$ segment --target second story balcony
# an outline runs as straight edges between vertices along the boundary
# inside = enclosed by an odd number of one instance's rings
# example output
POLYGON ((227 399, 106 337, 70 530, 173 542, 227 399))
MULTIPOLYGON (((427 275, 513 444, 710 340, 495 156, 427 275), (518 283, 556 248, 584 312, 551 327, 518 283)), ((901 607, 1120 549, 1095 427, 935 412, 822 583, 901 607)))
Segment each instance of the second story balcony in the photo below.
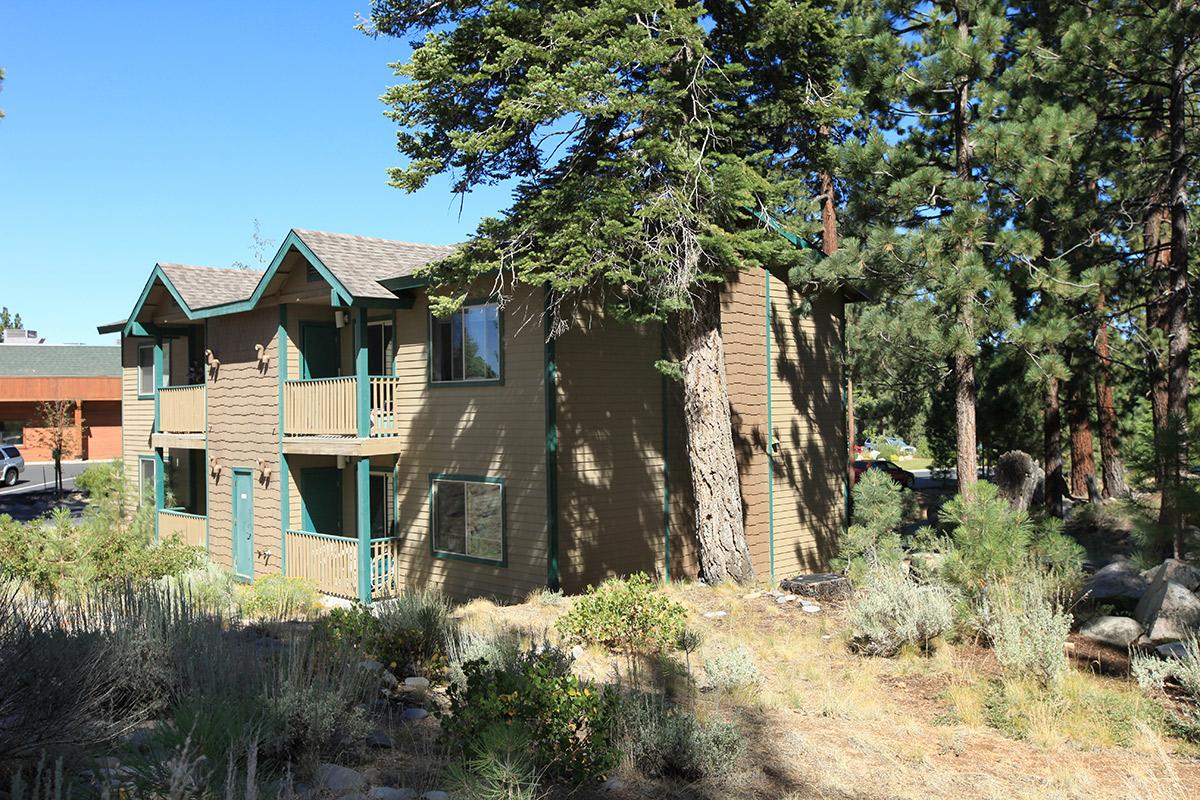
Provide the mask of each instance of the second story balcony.
POLYGON ((159 409, 159 430, 164 433, 177 434, 203 434, 206 429, 206 388, 204 384, 163 387, 158 389, 159 409))
POLYGON ((352 377, 312 378, 285 381, 283 399, 283 431, 285 436, 390 437, 400 433, 396 412, 401 381, 397 376, 369 376, 360 389, 359 378, 352 377))

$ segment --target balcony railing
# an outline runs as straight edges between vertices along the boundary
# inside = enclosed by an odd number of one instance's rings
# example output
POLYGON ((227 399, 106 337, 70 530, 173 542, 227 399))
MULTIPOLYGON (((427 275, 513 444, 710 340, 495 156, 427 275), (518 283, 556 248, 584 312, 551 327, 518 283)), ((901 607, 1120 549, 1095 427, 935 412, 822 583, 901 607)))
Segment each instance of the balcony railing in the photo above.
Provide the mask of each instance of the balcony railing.
MULTIPOLYGON (((313 580, 319 590, 327 594, 352 599, 358 598, 358 560, 360 544, 358 538, 294 530, 288 530, 286 536, 286 574, 291 577, 300 577, 313 580)), ((398 537, 371 540, 369 544, 370 579, 370 595, 372 599, 394 596, 400 589, 398 569, 401 542, 398 537)))
POLYGON ((187 545, 199 547, 206 547, 207 539, 207 517, 172 509, 163 509, 158 511, 158 536, 160 541, 176 535, 187 545))
POLYGON ((196 385, 165 387, 159 388, 159 427, 162 432, 183 434, 202 433, 206 431, 206 408, 205 385, 196 385))
MULTIPOLYGON (((356 377, 331 378, 287 380, 284 387, 284 433, 288 436, 358 436, 358 382, 356 377)), ((396 413, 400 379, 394 376, 374 376, 368 378, 367 388, 370 413, 370 436, 392 436, 400 432, 396 413)))

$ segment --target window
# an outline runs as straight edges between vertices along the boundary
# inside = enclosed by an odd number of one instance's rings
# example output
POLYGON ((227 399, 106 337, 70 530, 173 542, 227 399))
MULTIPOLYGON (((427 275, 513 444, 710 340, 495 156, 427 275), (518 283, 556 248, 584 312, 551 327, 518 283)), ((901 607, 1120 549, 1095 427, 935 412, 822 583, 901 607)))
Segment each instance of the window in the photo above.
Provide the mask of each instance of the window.
POLYGON ((393 478, 390 472, 372 472, 369 478, 371 539, 385 538, 393 535, 394 518, 393 509, 394 490, 393 485, 393 478))
POLYGON ((432 500, 433 548, 435 555, 455 556, 504 563, 504 488, 502 482, 492 480, 434 476, 432 483, 432 500))
POLYGON ((21 421, 4 421, 0 430, 0 440, 3 444, 10 445, 15 445, 24 444, 23 437, 23 433, 25 422, 21 421))
POLYGON ((501 377, 501 352, 500 311, 495 303, 467 306, 446 319, 431 318, 431 382, 498 381, 501 377))
POLYGON ((143 457, 139 459, 139 483, 140 497, 139 502, 146 501, 153 503, 156 499, 156 467, 155 460, 150 457, 143 457))
POLYGON ((138 395, 144 397, 153 395, 155 389, 154 380, 154 345, 139 345, 138 350, 138 395))
POLYGON ((391 320, 373 321, 368 323, 368 374, 374 376, 390 375, 393 373, 394 349, 393 324, 391 320))
POLYGON ((9 458, 17 458, 21 457, 19 450, 15 447, 3 447, 2 450, 5 456, 9 458))

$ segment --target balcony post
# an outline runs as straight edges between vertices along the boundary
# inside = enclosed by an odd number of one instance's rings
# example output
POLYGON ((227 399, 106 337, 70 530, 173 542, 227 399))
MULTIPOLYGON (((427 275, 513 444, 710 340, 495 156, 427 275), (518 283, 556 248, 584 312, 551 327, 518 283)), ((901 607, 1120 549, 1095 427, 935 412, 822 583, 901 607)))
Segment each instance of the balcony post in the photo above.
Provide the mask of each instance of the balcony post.
POLYGON ((370 437, 370 385, 368 371, 368 330, 367 309, 359 307, 352 310, 354 315, 355 347, 356 400, 357 404, 357 435, 361 438, 370 437))
POLYGON ((162 448, 154 448, 155 464, 155 542, 160 541, 159 530, 159 513, 165 506, 165 481, 164 454, 162 448))
POLYGON ((160 413, 160 402, 159 391, 163 384, 163 337, 159 332, 155 337, 153 356, 154 386, 154 407, 153 432, 161 432, 160 413))
POLYGON ((358 542, 358 590, 359 600, 363 603, 369 603, 371 599, 371 562, 370 555, 371 537, 370 514, 370 463, 368 457, 356 457, 356 526, 358 542))

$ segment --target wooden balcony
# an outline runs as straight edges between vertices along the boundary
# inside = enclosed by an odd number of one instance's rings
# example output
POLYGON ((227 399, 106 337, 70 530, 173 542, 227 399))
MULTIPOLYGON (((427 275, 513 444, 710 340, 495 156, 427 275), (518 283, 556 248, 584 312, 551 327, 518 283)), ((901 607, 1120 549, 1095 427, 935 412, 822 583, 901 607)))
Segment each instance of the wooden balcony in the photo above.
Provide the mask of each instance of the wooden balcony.
POLYGON ((161 432, 175 434, 203 434, 206 429, 206 403, 205 384, 159 388, 159 427, 161 432))
MULTIPOLYGON (((357 377, 339 377, 314 379, 287 380, 284 387, 284 436, 337 436, 354 437, 359 435, 359 390, 357 377)), ((395 436, 400 432, 395 410, 401 380, 394 376, 374 376, 367 379, 367 406, 370 416, 369 437, 395 436)))
POLYGON ((160 542, 172 536, 177 536, 187 545, 203 548, 207 546, 207 516, 192 514, 173 509, 163 509, 158 511, 158 535, 160 542))
MULTIPOLYGON (((359 543, 357 538, 294 530, 288 530, 285 537, 286 574, 290 577, 300 577, 313 580, 322 593, 349 599, 358 599, 359 543)), ((371 599, 377 599, 394 595, 399 589, 397 569, 400 543, 397 537, 369 541, 370 583, 371 599)))

